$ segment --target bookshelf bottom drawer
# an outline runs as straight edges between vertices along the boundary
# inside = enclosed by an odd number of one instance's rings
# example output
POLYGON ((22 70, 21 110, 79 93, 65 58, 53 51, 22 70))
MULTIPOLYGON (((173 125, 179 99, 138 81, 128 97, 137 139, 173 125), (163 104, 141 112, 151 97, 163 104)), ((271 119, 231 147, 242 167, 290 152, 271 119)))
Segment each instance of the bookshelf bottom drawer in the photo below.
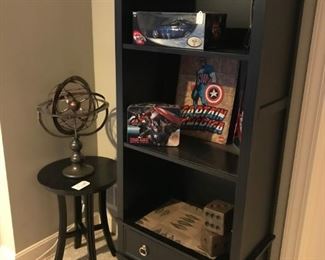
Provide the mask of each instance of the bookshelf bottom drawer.
POLYGON ((179 260, 184 260, 195 259, 190 256, 179 252, 174 249, 168 247, 163 245, 156 239, 151 238, 147 235, 132 228, 126 225, 124 227, 124 249, 126 254, 130 257, 135 259, 156 260, 164 260, 168 259, 179 260))

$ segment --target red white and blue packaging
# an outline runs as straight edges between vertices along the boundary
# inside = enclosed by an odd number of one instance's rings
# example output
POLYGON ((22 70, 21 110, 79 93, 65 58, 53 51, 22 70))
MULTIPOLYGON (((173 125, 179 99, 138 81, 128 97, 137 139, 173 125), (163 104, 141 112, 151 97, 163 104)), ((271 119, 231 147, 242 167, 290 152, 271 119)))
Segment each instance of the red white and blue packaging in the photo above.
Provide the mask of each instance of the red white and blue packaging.
POLYGON ((178 146, 180 141, 180 127, 182 119, 180 117, 180 107, 176 105, 162 104, 144 103, 142 104, 136 104, 128 106, 127 111, 127 142, 131 144, 140 145, 165 146, 178 146))

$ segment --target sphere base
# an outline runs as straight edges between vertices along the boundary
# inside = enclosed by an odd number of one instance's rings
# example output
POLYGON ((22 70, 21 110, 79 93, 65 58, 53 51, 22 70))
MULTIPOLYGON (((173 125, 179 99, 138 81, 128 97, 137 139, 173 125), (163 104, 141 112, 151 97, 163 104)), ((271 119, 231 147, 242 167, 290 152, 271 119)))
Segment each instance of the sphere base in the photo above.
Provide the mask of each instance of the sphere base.
POLYGON ((69 178, 81 178, 90 175, 94 172, 94 167, 91 165, 83 163, 79 164, 73 163, 72 164, 64 168, 62 172, 64 176, 68 177, 69 178))

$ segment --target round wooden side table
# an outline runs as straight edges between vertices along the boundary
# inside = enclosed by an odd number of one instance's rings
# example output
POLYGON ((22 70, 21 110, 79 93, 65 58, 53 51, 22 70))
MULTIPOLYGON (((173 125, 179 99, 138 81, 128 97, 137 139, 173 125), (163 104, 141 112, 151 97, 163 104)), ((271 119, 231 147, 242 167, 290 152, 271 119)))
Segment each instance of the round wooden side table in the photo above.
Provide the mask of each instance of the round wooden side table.
POLYGON ((74 247, 78 249, 81 245, 81 239, 82 235, 86 236, 89 259, 96 260, 96 253, 94 231, 102 228, 108 247, 114 257, 116 252, 107 221, 106 206, 106 190, 116 182, 116 161, 107 158, 95 156, 86 156, 85 162, 94 166, 94 172, 93 174, 80 179, 67 178, 62 173, 62 169, 70 164, 70 159, 64 159, 56 161, 47 165, 40 170, 38 174, 38 181, 46 188, 57 195, 59 210, 59 229, 58 242, 55 256, 55 260, 59 260, 63 259, 66 240, 69 237, 74 237, 74 247), (74 214, 75 230, 67 232, 67 217, 66 196, 74 196, 74 214), (94 225, 93 212, 93 195, 98 192, 100 218, 101 224, 94 225), (91 184, 80 190, 76 190, 71 187, 83 180, 87 181, 91 184), (82 220, 82 210, 81 199, 83 199, 85 206, 85 226, 82 220))

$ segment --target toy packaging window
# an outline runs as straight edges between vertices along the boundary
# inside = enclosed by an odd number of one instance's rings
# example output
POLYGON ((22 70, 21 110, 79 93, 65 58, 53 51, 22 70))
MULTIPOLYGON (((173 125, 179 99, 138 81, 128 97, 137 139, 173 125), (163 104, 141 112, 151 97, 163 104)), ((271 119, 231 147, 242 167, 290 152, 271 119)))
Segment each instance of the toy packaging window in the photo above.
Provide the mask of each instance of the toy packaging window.
POLYGON ((222 37, 226 24, 226 14, 208 14, 200 12, 196 13, 177 13, 155 12, 138 12, 133 12, 133 40, 136 45, 154 45, 181 48, 200 49, 199 50, 217 48, 222 41, 222 37))

